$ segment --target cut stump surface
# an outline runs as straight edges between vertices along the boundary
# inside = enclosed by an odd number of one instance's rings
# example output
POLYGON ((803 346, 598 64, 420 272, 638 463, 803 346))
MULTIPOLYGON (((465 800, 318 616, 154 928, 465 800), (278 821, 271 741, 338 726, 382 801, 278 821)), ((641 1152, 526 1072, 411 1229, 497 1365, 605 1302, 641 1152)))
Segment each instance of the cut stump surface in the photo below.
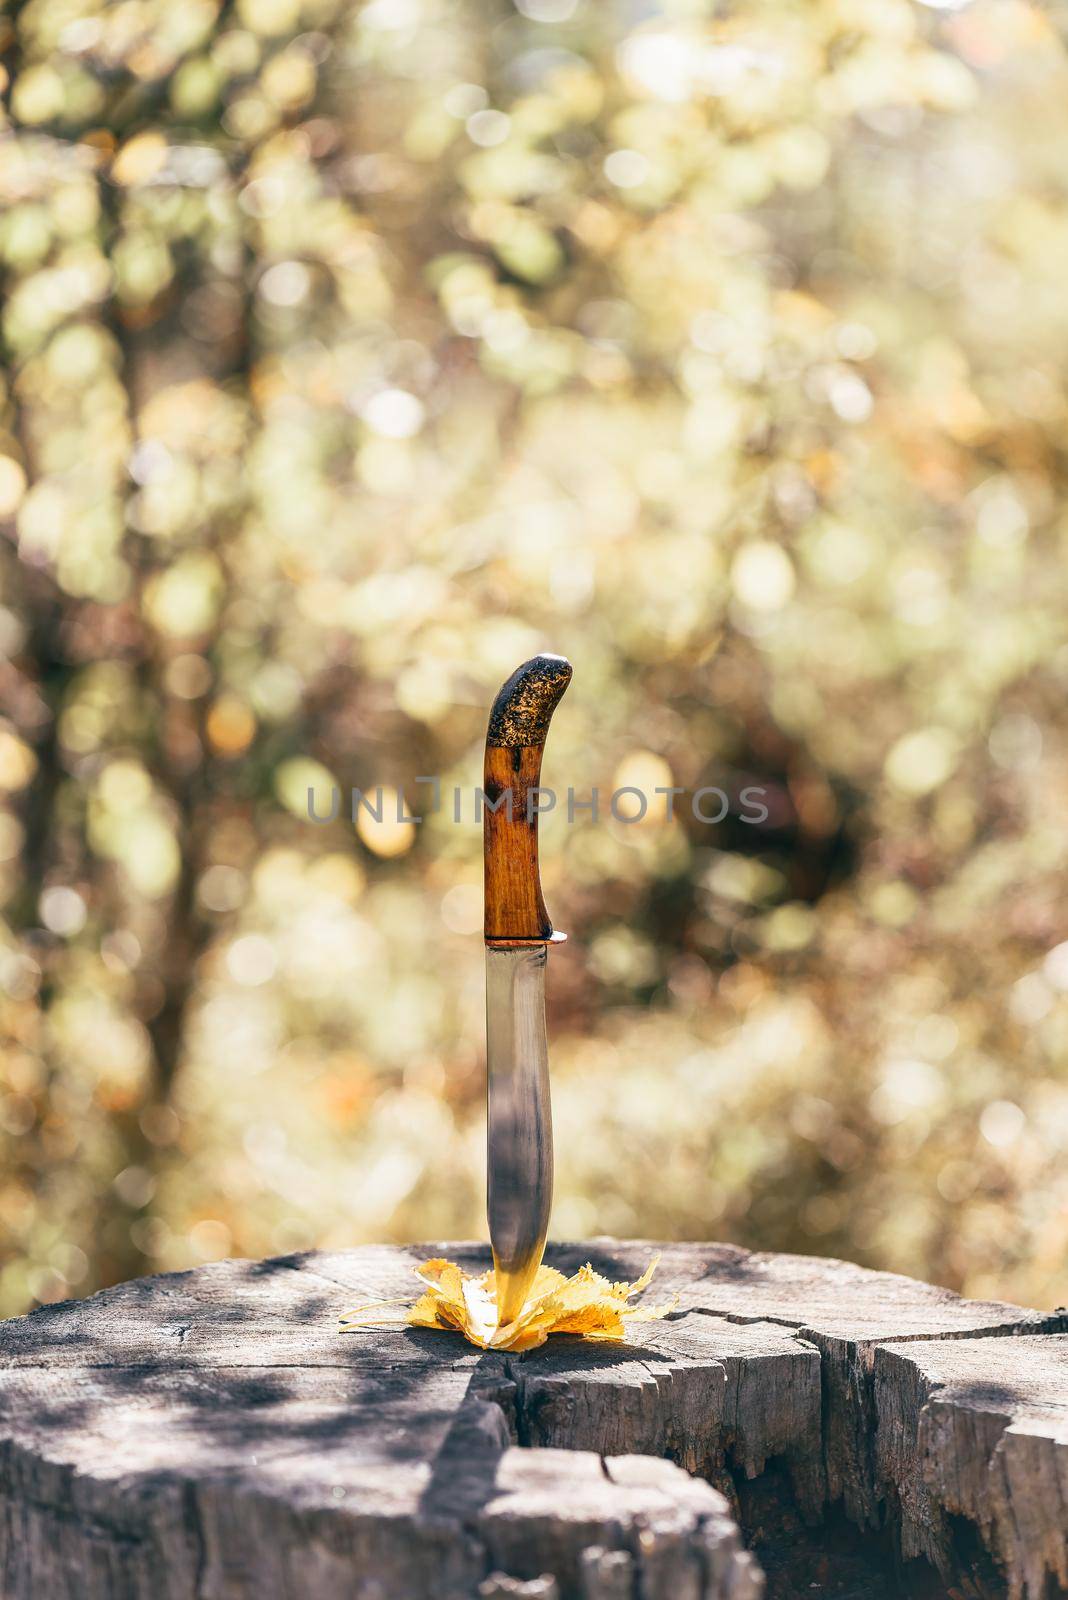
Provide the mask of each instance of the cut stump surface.
MULTIPOLYGON (((408 1329, 338 1333, 339 1314, 375 1297, 414 1297, 416 1263, 442 1253, 476 1271, 488 1264, 484 1246, 432 1245, 304 1254, 256 1263, 229 1261, 129 1284, 0 1325, 0 1592, 5 1600, 482 1600, 757 1600, 765 1562, 772 1597, 942 1595, 1038 1600, 1068 1594, 1068 1320, 1004 1304, 966 1301, 942 1289, 832 1260, 751 1253, 723 1245, 666 1245, 651 1294, 680 1297, 669 1320, 635 1327, 636 1343, 599 1346, 563 1336, 524 1356, 481 1353, 451 1334, 408 1329), (791 1568, 791 1529, 809 1554, 791 1568), (846 1534, 850 1559, 834 1560, 846 1534)), ((657 1245, 601 1240, 549 1249, 548 1261, 568 1273, 587 1260, 614 1279, 638 1277, 657 1245)))

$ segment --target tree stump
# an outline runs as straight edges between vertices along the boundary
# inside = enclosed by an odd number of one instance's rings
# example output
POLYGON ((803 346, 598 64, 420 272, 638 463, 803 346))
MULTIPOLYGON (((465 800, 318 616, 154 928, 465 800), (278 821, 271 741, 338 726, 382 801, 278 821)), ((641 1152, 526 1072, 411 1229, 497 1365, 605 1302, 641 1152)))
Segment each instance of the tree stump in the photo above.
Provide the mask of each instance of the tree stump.
MULTIPOLYGON (((451 1334, 405 1329, 339 1334, 338 1314, 370 1298, 413 1295, 415 1263, 442 1253, 476 1271, 487 1263, 485 1247, 439 1245, 305 1254, 256 1263, 229 1261, 132 1283, 0 1325, 0 1592, 8 1600, 275 1600, 506 1600, 757 1600, 765 1579, 769 1597, 969 1596, 1037 1600, 1068 1593, 1068 1318, 962 1299, 942 1289, 835 1261, 761 1254, 721 1245, 666 1245, 652 1293, 678 1292, 678 1307, 665 1322, 637 1326, 640 1343, 601 1346, 562 1336, 523 1356, 481 1353, 451 1334)), ((549 1250, 551 1263, 570 1272, 587 1259, 614 1278, 635 1278, 656 1246, 601 1240, 549 1250)))

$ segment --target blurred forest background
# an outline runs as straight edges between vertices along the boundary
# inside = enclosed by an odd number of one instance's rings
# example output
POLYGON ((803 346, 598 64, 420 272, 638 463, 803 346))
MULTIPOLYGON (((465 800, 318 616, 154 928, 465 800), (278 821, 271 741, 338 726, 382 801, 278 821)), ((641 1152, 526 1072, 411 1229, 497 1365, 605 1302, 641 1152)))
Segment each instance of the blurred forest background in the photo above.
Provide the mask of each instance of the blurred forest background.
POLYGON ((702 1237, 836 1255, 1046 1307, 1063 1299, 1068 1245, 1068 757, 1063 710, 1068 689, 1068 80, 1061 8, 1004 0, 924 6, 909 0, 647 0, 642 6, 559 0, 24 0, 0 18, 5 123, 0 148, 3 385, 0 413, 0 1033, 0 1310, 8 1314, 148 1270, 364 1240, 484 1236, 481 840, 474 819, 310 824, 306 790, 390 785, 419 809, 423 773, 470 788, 479 781, 486 709, 502 678, 537 648, 566 652, 576 669, 546 752, 549 784, 767 786, 767 826, 669 821, 543 823, 545 897, 570 941, 551 961, 550 995, 558 1170, 554 1233, 702 1237))

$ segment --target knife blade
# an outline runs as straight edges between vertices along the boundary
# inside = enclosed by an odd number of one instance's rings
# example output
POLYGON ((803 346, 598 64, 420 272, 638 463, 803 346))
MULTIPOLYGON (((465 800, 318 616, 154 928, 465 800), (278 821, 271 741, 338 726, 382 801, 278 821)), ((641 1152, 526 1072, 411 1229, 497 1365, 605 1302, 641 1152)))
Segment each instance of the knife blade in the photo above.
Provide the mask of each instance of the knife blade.
POLYGON ((554 931, 542 898, 538 854, 538 810, 530 801, 540 782, 543 747, 551 717, 572 676, 571 665, 561 656, 542 654, 525 663, 503 684, 490 713, 484 765, 485 936, 487 967, 487 1206, 499 1325, 511 1322, 521 1311, 543 1256, 552 1201, 553 1150, 544 993, 548 945, 566 937, 554 931))
POLYGON ((552 1200, 553 1178, 552 1124, 544 1000, 546 946, 486 949, 488 1114, 487 1207, 494 1264, 499 1322, 510 1322, 519 1314, 542 1259, 552 1200))

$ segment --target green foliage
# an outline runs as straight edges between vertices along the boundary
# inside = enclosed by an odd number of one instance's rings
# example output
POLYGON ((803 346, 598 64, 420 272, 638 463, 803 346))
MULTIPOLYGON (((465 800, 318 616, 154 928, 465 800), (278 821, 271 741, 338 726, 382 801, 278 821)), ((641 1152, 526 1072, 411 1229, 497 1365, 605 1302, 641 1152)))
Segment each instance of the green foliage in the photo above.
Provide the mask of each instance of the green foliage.
POLYGON ((368 0, 26 1, 1 22, 6 126, 0 144, 3 383, 0 414, 0 891, 0 1211, 5 1312, 146 1270, 309 1245, 478 1233, 482 1226, 480 830, 451 820, 448 786, 477 782, 486 708, 502 678, 539 647, 568 653, 576 679, 552 732, 545 777, 559 787, 765 785, 769 826, 675 820, 545 819, 544 882, 555 921, 571 933, 551 976, 559 1188, 554 1232, 735 1238, 754 1245, 839 1253, 982 1292, 1053 1304, 1068 1247, 1068 930, 1064 924, 1065 462, 1066 54, 1047 10, 1024 0, 666 3, 636 19, 585 0, 368 0), (302 816, 306 788, 392 786, 418 809, 426 773, 442 773, 447 807, 420 825, 302 816))

